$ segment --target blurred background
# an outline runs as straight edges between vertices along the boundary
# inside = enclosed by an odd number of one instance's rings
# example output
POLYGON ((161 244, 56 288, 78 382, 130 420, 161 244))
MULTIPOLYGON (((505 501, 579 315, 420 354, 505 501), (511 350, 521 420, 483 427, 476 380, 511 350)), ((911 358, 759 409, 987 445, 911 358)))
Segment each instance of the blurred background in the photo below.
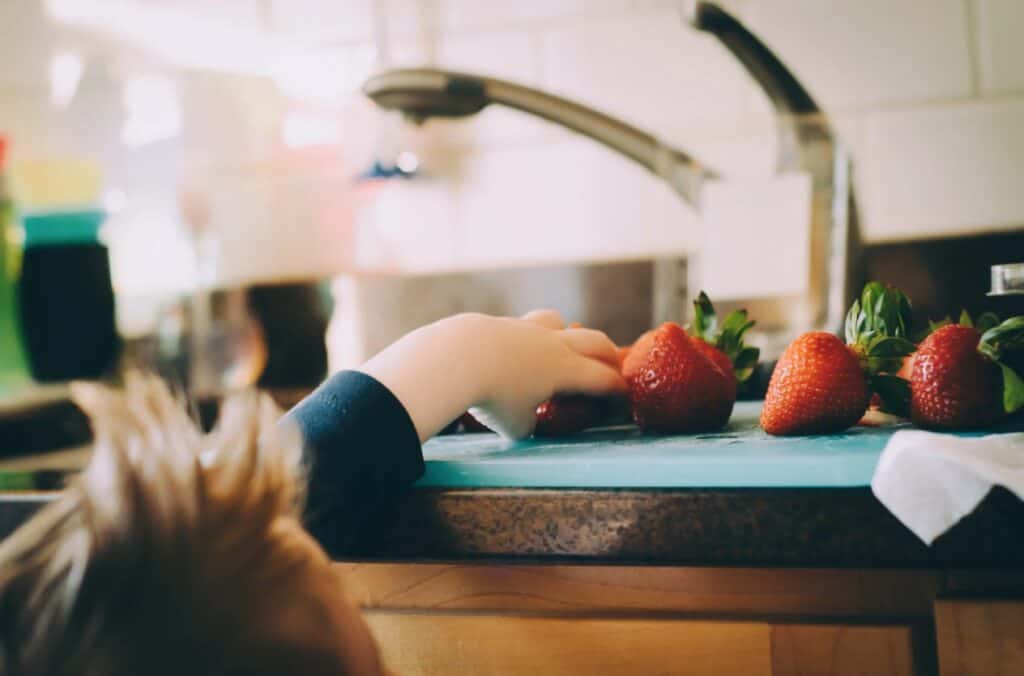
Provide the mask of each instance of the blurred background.
MULTIPOLYGON (((87 201, 104 214, 98 240, 108 248, 117 331, 132 355, 190 375, 196 388, 214 390, 258 378, 270 386, 302 390, 330 370, 352 366, 414 326, 463 309, 507 313, 550 305, 627 343, 654 321, 685 312, 687 260, 717 260, 716 273, 767 296, 789 292, 770 266, 773 248, 787 245, 772 223, 749 222, 735 243, 765 252, 763 260, 728 266, 730 243, 711 246, 700 214, 640 167, 559 126, 508 109, 489 108, 473 118, 414 126, 374 106, 359 90, 373 72, 405 66, 435 66, 511 79, 595 107, 686 150, 723 175, 752 183, 773 176, 779 149, 775 112, 756 82, 718 41, 685 25, 686 2, 663 0, 527 0, 501 3, 470 0, 5 0, 0 5, 0 134, 6 137, 14 203, 19 209, 87 201), (184 353, 209 362, 206 371, 174 362, 184 353)), ((867 275, 905 286, 922 318, 983 305, 990 264, 1024 260, 1024 3, 1013 0, 731 0, 722 4, 773 50, 825 110, 852 164, 867 275)))

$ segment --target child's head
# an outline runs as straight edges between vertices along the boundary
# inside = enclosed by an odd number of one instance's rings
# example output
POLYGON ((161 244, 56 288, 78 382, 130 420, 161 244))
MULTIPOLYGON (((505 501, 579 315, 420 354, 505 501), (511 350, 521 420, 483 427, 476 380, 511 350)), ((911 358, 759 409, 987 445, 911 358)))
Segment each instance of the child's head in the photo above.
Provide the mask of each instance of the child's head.
POLYGON ((322 551, 299 523, 302 486, 299 442, 277 426, 278 412, 268 399, 252 394, 228 401, 216 430, 203 436, 165 386, 152 379, 133 377, 121 393, 95 387, 79 388, 76 399, 92 418, 96 443, 93 461, 60 497, 0 545, 0 673, 89 675, 188 674, 371 674, 381 672, 376 646, 322 551))

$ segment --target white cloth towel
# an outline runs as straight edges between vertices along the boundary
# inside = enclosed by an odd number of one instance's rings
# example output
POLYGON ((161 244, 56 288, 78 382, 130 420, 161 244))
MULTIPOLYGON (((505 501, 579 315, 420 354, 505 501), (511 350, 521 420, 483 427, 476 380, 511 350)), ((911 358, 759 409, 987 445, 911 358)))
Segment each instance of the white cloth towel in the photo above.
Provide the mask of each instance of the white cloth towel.
POLYGON ((1024 433, 1001 434, 978 437, 965 437, 914 430, 903 430, 894 433, 883 452, 872 479, 872 490, 880 502, 923 541, 930 545, 936 538, 974 510, 994 485, 1004 486, 1024 501, 1024 433))

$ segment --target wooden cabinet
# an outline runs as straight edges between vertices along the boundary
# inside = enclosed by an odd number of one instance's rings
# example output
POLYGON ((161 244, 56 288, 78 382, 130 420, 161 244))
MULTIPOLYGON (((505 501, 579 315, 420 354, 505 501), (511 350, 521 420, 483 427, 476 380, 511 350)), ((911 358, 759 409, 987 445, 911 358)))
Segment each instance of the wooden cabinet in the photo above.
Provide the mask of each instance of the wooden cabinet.
POLYGON ((345 568, 352 593, 360 600, 390 668, 401 674, 547 675, 568 674, 711 674, 726 676, 908 676, 933 673, 934 668, 920 658, 922 625, 928 625, 937 582, 935 575, 888 571, 532 565, 338 564, 345 568))
POLYGON ((913 659, 910 628, 901 626, 803 625, 673 619, 621 619, 582 617, 524 617, 481 614, 461 615, 423 611, 411 614, 372 611, 366 616, 382 647, 386 664, 398 674, 428 676, 445 674, 504 675, 511 676, 628 674, 638 676, 672 675, 771 676, 911 676, 913 659))
POLYGON ((940 600, 935 605, 935 626, 941 676, 1024 676, 1024 600, 940 600))
POLYGON ((680 620, 520 617, 516 616, 370 613, 367 618, 382 647, 386 665, 399 674, 428 676, 455 674, 527 676, 573 674, 632 674, 636 675, 705 674, 768 676, 772 675, 770 627, 753 623, 722 623, 680 620))
POLYGON ((387 664, 400 674, 546 675, 571 674, 709 674, 729 676, 1024 676, 1024 571, 955 571, 579 565, 418 564, 412 563, 338 563, 381 645, 387 664))
POLYGON ((774 625, 772 629, 772 676, 861 676, 868 674, 879 676, 909 676, 915 673, 913 635, 910 626, 826 625, 774 625))

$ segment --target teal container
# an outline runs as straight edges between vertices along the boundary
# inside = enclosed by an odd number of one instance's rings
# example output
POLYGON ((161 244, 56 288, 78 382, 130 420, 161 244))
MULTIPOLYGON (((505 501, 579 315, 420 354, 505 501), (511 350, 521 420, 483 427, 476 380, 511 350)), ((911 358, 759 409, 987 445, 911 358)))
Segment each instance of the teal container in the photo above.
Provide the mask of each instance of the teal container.
POLYGON ((22 214, 22 226, 24 230, 24 249, 59 245, 63 246, 81 244, 91 245, 99 243, 99 231, 105 219, 104 211, 93 209, 31 213, 22 214))

